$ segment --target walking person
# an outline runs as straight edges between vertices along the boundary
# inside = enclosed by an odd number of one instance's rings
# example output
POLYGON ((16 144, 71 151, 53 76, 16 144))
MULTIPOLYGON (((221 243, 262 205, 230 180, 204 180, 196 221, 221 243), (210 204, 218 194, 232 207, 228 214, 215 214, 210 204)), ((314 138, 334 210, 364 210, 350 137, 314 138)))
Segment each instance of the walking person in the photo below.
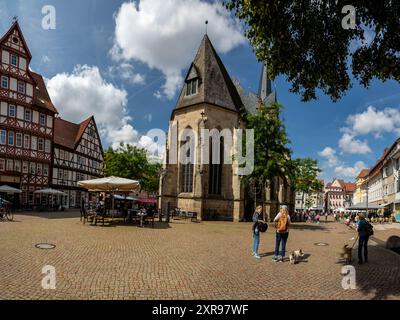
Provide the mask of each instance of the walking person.
POLYGON ((325 212, 325 222, 328 222, 328 212, 325 212))
POLYGON ((285 256, 286 246, 287 241, 289 233, 290 217, 287 206, 283 205, 274 220, 276 229, 276 242, 274 255, 273 260, 275 262, 283 262, 285 256), (279 257, 279 249, 282 242, 281 250, 281 254, 279 257))
POLYGON ((358 254, 358 262, 359 264, 363 264, 363 262, 367 263, 368 261, 368 241, 370 236, 373 235, 373 228, 371 224, 366 221, 364 213, 360 213, 359 216, 359 220, 358 224, 357 229, 359 235, 358 254))

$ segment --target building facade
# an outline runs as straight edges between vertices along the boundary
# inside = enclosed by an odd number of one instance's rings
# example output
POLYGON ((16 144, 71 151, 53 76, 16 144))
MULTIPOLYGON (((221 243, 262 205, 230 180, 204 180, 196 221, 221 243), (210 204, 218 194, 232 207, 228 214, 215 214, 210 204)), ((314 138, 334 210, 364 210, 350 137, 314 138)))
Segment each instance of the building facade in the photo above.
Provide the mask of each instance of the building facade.
POLYGON ((31 206, 41 200, 33 192, 37 190, 49 186, 52 160, 52 144, 54 132, 54 118, 57 110, 52 103, 41 75, 30 71, 29 67, 32 57, 18 23, 14 22, 8 32, 1 38, 0 43, 1 62, 0 67, 0 102, 1 106, 0 119, 0 183, 23 189, 22 195, 18 200, 22 206, 31 206))
MULTIPOLYGON (((322 190, 315 191, 310 193, 311 194, 306 194, 302 192, 296 192, 295 205, 295 209, 297 212, 301 212, 305 210, 324 211, 325 209, 325 193, 324 188, 323 186, 322 190)), ((324 185, 324 181, 322 179, 322 185, 324 185)))
POLYGON ((195 58, 187 73, 183 87, 171 116, 171 125, 168 133, 166 149, 164 155, 164 164, 160 184, 160 195, 159 206, 164 213, 169 209, 177 208, 198 213, 199 218, 206 220, 218 220, 241 221, 251 218, 255 203, 263 205, 268 217, 274 216, 277 212, 279 204, 286 203, 294 210, 294 195, 287 180, 278 177, 269 182, 268 187, 252 194, 250 188, 243 187, 240 176, 235 173, 235 158, 231 164, 226 164, 225 159, 233 154, 233 145, 224 143, 229 137, 222 135, 221 130, 234 134, 238 128, 243 128, 240 117, 240 110, 243 106, 250 110, 255 111, 260 100, 275 99, 271 89, 270 82, 262 72, 260 83, 260 92, 256 100, 244 95, 244 91, 238 83, 234 84, 207 35, 203 39, 195 58), (209 154, 205 157, 210 159, 208 163, 195 161, 203 157, 202 151, 205 144, 209 144, 211 140, 202 141, 202 129, 214 130, 219 133, 217 147, 218 153, 211 143, 209 154), (192 145, 190 149, 179 148, 184 144, 192 145), (211 160, 216 157, 212 155, 218 154, 218 161, 211 160), (246 105, 245 100, 252 103, 246 105))
POLYGON ((390 147, 385 149, 382 155, 372 168, 370 170, 368 177, 368 195, 369 203, 381 206, 382 209, 388 214, 400 213, 400 183, 399 179, 400 159, 400 139, 397 139, 390 147))
POLYGON ((327 184, 325 188, 325 210, 328 212, 332 212, 337 209, 346 208, 353 206, 353 194, 356 187, 355 183, 347 182, 340 179, 333 179, 333 181, 327 184))
POLYGON ((52 181, 51 186, 55 189, 62 191, 67 195, 63 199, 63 206, 70 208, 79 207, 82 200, 86 203, 91 200, 87 191, 76 186, 78 181, 94 179, 98 178, 102 176, 102 163, 104 159, 103 151, 100 138, 94 117, 92 116, 81 123, 77 124, 59 118, 55 118, 55 125, 53 158, 52 181))
POLYGON ((367 186, 366 185, 367 178, 369 173, 369 169, 362 169, 356 179, 356 183, 355 181, 356 189, 354 190, 353 201, 353 205, 361 204, 362 203, 366 203, 366 195, 367 197, 366 190, 367 186))
POLYGON ((57 117, 58 112, 50 98, 43 77, 39 74, 32 72, 29 68, 32 57, 17 20, 12 25, 8 32, 0 39, 0 125, 0 185, 5 184, 23 190, 21 196, 14 197, 14 203, 16 207, 30 208, 47 204, 48 198, 34 192, 41 189, 52 187, 65 191, 67 195, 64 200, 67 207, 77 207, 84 193, 76 187, 76 181, 101 176, 101 164, 103 160, 103 153, 99 135, 93 116, 78 125, 67 122, 57 117))

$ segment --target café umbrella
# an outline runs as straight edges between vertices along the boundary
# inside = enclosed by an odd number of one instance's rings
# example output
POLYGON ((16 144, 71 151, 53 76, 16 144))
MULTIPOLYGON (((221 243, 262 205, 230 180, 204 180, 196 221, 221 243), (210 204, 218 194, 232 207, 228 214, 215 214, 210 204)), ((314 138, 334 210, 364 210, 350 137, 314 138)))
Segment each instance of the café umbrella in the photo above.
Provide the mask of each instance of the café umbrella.
MULTIPOLYGON (((139 190, 140 186, 139 181, 113 176, 91 180, 79 181, 77 186, 95 192, 109 192, 113 194, 115 192, 129 192, 139 190)), ((114 199, 112 199, 112 211, 114 211, 114 199)))
POLYGON ((12 187, 7 185, 2 185, 4 186, 0 186, 0 193, 15 194, 19 194, 23 192, 19 189, 15 188, 12 187))

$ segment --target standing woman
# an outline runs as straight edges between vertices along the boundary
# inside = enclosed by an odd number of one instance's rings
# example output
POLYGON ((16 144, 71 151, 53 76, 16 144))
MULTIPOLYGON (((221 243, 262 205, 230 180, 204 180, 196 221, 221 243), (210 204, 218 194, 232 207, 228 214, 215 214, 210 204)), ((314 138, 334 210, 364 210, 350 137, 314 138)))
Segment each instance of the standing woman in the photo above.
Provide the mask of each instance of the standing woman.
POLYGON ((252 218, 253 224, 252 230, 253 232, 253 241, 252 254, 256 259, 260 259, 261 258, 258 253, 260 238, 259 224, 261 223, 265 223, 265 221, 261 220, 261 216, 263 208, 262 206, 258 206, 255 211, 252 218))
POLYGON ((287 206, 283 205, 274 220, 276 229, 276 243, 273 261, 276 262, 283 262, 285 255, 286 245, 289 233, 290 217, 287 206), (279 253, 279 248, 282 241, 281 253, 281 257, 278 257, 279 253))

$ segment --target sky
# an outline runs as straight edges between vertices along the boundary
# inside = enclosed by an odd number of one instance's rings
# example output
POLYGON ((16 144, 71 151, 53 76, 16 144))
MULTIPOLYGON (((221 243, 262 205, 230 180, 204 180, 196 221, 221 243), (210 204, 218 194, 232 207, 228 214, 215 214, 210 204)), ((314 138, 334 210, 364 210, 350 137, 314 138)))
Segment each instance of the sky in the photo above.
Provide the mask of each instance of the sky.
MULTIPOLYGON (((103 147, 116 146, 121 142, 132 143, 148 149, 162 151, 162 145, 151 140, 149 131, 158 128, 165 131, 188 68, 194 57, 205 31, 204 21, 208 20, 208 34, 231 77, 239 80, 243 88, 257 93, 261 67, 244 35, 243 27, 218 1, 190 0, 150 0, 134 1, 112 0, 0 0, 0 33, 4 34, 10 26, 13 17, 17 16, 33 58, 29 67, 44 76, 50 95, 62 118, 70 121, 81 122, 93 114, 100 129, 103 147), (55 29, 43 28, 42 21, 49 22, 47 8, 50 4, 55 12, 55 29)), ((274 86, 278 93, 278 100, 284 107, 284 119, 294 157, 310 157, 317 159, 322 170, 321 177, 328 181, 336 177, 352 182, 361 169, 373 165, 386 147, 390 146, 400 135, 400 84, 394 81, 373 81, 369 88, 361 87, 353 78, 352 87, 340 101, 334 103, 320 91, 317 100, 303 104, 299 95, 289 93, 290 85, 282 75, 274 80, 274 86)))

